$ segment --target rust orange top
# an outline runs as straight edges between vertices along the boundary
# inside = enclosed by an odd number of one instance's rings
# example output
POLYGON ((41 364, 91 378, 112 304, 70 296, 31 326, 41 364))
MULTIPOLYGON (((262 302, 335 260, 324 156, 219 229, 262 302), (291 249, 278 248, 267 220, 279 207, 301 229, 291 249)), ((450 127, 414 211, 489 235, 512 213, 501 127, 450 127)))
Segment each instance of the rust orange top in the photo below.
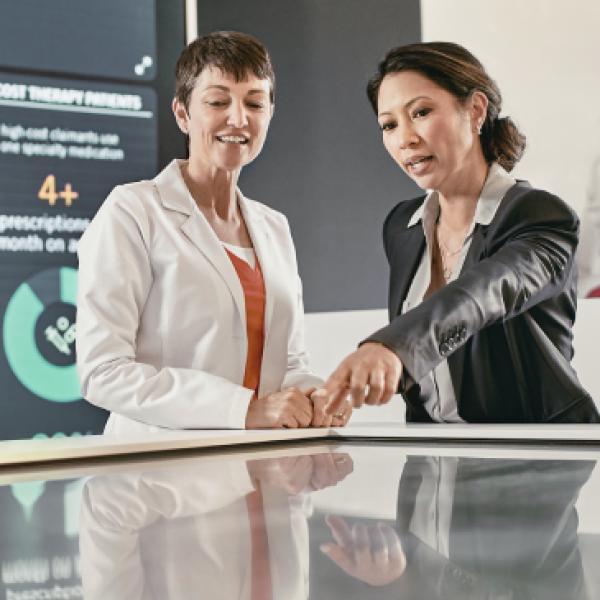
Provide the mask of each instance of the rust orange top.
POLYGON ((254 270, 248 263, 225 248, 228 255, 237 273, 243 288, 245 299, 248 346, 247 358, 244 376, 243 386, 254 391, 258 395, 264 343, 264 323, 266 296, 263 277, 257 256, 254 270))

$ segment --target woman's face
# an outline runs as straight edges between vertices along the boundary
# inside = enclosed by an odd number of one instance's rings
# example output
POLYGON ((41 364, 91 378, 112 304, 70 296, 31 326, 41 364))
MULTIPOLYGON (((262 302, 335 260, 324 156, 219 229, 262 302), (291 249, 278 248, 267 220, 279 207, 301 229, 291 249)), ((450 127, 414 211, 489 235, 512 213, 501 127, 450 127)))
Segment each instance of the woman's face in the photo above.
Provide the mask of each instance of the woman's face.
POLYGON ((190 135, 190 160, 203 162, 207 167, 231 171, 239 170, 254 159, 262 149, 273 112, 273 106, 270 100, 270 81, 255 77, 250 71, 246 80, 237 82, 231 75, 209 67, 202 71, 192 92, 188 109, 175 98, 173 107, 177 122, 182 130, 190 135))
POLYGON ((468 105, 462 108, 454 96, 425 77, 412 71, 389 74, 383 79, 378 95, 378 118, 383 134, 384 144, 390 154, 407 174, 422 188, 436 190, 445 195, 457 191, 473 167, 485 161, 478 137, 477 127, 483 123, 487 108, 487 99, 484 94, 476 92, 468 105))

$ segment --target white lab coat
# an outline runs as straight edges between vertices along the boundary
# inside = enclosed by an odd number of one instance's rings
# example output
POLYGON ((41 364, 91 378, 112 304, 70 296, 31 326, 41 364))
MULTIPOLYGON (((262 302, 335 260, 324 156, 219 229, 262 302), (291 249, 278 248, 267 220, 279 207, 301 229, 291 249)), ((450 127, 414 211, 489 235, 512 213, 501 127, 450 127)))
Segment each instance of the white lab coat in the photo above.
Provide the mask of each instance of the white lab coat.
MULTIPOLYGON (((77 330, 77 358, 82 394, 87 400, 112 412, 104 433, 140 432, 161 429, 243 428, 252 391, 242 387, 247 353, 246 317, 243 289, 235 270, 222 245, 190 195, 180 171, 181 161, 174 161, 153 180, 115 187, 80 240, 77 330)), ((304 345, 303 303, 294 247, 285 216, 238 193, 239 203, 262 270, 266 289, 265 338, 259 397, 290 387, 319 387, 323 382, 310 371, 304 345)))

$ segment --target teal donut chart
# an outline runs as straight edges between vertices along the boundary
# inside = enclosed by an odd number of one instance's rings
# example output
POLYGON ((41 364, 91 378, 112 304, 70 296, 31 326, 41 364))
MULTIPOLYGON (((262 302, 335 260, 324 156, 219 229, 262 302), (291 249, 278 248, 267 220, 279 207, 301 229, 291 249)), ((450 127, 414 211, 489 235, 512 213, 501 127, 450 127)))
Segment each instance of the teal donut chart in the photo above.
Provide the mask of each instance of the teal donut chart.
MULTIPOLYGON (((8 362, 14 374, 25 387, 38 396, 51 402, 66 403, 81 400, 81 392, 75 364, 66 367, 56 366, 48 362, 41 356, 35 341, 35 328, 37 320, 46 307, 25 280, 17 289, 9 301, 4 317, 3 330, 4 347, 8 362)), ((60 297, 55 300, 76 306, 77 288, 77 272, 74 268, 63 267, 50 269, 34 275, 55 276, 59 279, 60 297)))

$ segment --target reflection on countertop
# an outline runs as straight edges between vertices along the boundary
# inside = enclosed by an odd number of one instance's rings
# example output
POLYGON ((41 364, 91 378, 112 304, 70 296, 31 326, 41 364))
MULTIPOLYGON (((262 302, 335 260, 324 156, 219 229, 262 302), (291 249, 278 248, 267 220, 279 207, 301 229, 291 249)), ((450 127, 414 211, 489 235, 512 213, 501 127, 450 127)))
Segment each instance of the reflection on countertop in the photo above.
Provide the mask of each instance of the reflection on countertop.
MULTIPOLYGON (((581 599, 590 597, 579 550, 577 497, 594 470, 595 460, 523 460, 461 456, 409 455, 401 448, 389 446, 388 461, 400 461, 396 519, 370 519, 344 511, 343 499, 352 493, 373 504, 389 501, 376 485, 366 489, 354 467, 367 450, 358 444, 334 450, 244 461, 232 455, 225 460, 90 478, 83 491, 80 528, 81 567, 85 600, 153 599, 195 597, 222 599, 277 600, 320 598, 511 599, 532 598, 581 599), (330 494, 337 485, 342 496, 338 514, 320 514, 318 495, 330 494)), ((381 463, 373 460, 366 468, 385 476, 381 463)))
POLYGON ((582 486, 587 482, 595 466, 595 461, 503 460, 456 457, 410 456, 404 467, 399 486, 396 531, 381 525, 368 527, 356 522, 351 530, 340 517, 329 516, 327 520, 337 544, 329 543, 322 548, 338 566, 350 576, 376 587, 370 594, 370 598, 484 599, 588 599, 581 556, 578 547, 578 519, 575 504, 582 486))
POLYGON ((197 465, 182 468, 96 477, 89 480, 83 492, 80 529, 81 567, 85 600, 101 599, 166 598, 188 598, 193 590, 201 590, 203 598, 248 598, 254 600, 270 598, 303 599, 308 598, 308 577, 309 565, 307 520, 312 511, 311 492, 337 484, 352 472, 352 458, 346 453, 326 452, 317 454, 197 465))

